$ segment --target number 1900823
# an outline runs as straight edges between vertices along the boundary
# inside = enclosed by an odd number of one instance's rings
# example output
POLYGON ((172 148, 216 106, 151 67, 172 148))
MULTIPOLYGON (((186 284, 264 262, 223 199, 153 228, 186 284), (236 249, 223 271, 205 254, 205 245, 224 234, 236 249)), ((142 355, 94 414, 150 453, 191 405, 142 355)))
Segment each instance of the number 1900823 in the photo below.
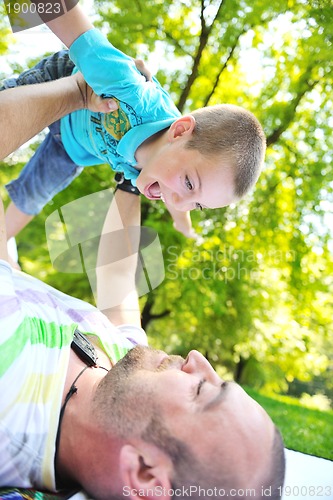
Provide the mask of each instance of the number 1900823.
POLYGON ((79 0, 4 0, 7 13, 13 32, 25 30, 53 20, 61 16, 73 8, 77 4, 79 0))
POLYGON ((316 499, 320 498, 331 497, 333 493, 333 488, 330 486, 297 486, 299 485, 289 486, 286 485, 278 488, 280 495, 284 495, 286 497, 290 496, 293 498, 298 497, 302 497, 307 499, 312 497, 316 499))
POLYGON ((42 2, 33 3, 27 2, 6 2, 6 6, 8 15, 29 14, 50 14, 59 15, 63 13, 62 3, 58 2, 50 2, 46 3, 42 2))

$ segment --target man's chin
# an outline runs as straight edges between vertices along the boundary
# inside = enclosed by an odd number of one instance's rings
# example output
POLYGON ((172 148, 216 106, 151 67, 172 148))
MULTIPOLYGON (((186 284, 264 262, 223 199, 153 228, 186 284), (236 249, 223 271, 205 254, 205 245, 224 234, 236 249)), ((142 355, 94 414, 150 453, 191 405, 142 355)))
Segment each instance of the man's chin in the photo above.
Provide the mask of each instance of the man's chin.
POLYGON ((135 371, 140 370, 147 370, 155 372, 172 368, 181 369, 185 361, 181 356, 175 355, 167 355, 164 351, 155 349, 145 346, 138 345, 131 350, 114 366, 112 370, 122 370, 126 374, 131 374, 135 371))
POLYGON ((156 370, 164 358, 168 356, 162 351, 156 350, 146 346, 138 345, 132 349, 120 360, 116 364, 113 369, 118 367, 122 367, 122 369, 129 370, 133 371, 139 369, 156 370))

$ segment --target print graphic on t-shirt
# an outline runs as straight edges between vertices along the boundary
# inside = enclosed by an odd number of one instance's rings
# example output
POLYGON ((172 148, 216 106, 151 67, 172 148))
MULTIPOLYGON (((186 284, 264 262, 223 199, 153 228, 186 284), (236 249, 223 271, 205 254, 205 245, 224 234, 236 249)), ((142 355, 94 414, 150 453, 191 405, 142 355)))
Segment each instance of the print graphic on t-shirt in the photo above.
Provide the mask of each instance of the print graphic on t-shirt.
POLYGON ((119 101, 115 99, 119 106, 119 108, 115 111, 102 115, 102 122, 105 129, 112 137, 119 141, 131 127, 129 120, 125 112, 121 109, 119 101))

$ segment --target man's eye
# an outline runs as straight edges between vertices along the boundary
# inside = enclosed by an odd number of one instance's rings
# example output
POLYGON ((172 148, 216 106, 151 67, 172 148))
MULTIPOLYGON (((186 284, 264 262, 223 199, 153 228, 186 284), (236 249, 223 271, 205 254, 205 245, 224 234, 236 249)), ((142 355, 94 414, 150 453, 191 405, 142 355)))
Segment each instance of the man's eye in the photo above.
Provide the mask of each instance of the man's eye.
POLYGON ((201 389, 203 385, 206 381, 207 380, 204 379, 200 380, 200 381, 197 387, 197 391, 196 395, 199 396, 201 389))
POLYGON ((189 179, 187 175, 185 178, 185 184, 186 186, 189 190, 193 190, 193 186, 190 180, 189 179))
POLYGON ((200 381, 191 387, 192 398, 194 402, 198 397, 200 395, 201 389, 203 385, 206 381, 205 379, 201 379, 200 381))

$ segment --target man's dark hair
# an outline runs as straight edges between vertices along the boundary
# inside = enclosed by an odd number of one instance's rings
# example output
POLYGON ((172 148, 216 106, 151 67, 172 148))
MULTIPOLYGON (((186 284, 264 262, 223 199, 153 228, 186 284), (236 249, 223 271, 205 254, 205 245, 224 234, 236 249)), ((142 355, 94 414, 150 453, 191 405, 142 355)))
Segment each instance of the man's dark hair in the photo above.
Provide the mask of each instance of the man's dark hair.
MULTIPOLYGON (((174 498, 181 498, 179 492, 188 489, 191 493, 191 500, 200 500, 203 496, 202 490, 224 490, 226 494, 232 490, 232 498, 240 500, 244 500, 246 488, 240 488, 235 485, 235 477, 225 477, 222 471, 202 463, 194 455, 187 444, 172 436, 160 417, 155 415, 151 420, 144 432, 142 437, 145 441, 150 442, 162 449, 171 459, 174 467, 174 474, 171 480, 173 492, 178 491, 174 498), (239 496, 235 495, 236 490, 242 491, 239 496)), ((281 496, 285 472, 285 464, 284 447, 280 432, 275 426, 275 432, 273 441, 271 457, 267 457, 267 462, 271 464, 268 471, 263 474, 264 478, 262 484, 258 484, 256 488, 251 490, 254 495, 247 495, 257 499, 265 499, 269 488, 271 500, 279 500, 281 496)))
POLYGON ((285 473, 285 457, 284 446, 283 442, 282 437, 277 427, 275 425, 274 432, 274 436, 272 448, 271 465, 269 472, 266 477, 266 480, 262 486, 263 490, 268 489, 270 490, 270 499, 277 500, 281 498, 283 488, 285 473))

